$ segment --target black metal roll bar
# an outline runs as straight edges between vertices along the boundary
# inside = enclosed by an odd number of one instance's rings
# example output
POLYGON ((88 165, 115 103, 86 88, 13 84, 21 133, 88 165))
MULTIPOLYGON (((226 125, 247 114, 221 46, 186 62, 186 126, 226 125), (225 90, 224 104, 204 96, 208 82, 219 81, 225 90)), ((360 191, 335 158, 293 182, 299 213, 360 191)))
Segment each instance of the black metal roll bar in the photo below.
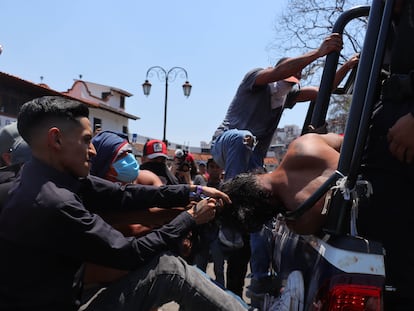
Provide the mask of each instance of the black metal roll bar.
MULTIPOLYGON (((311 124, 316 128, 323 126, 325 123, 326 115, 328 110, 330 98, 332 92, 332 88, 340 53, 338 52, 333 52, 326 56, 326 60, 316 101, 313 113, 312 114, 311 124)), ((332 32, 335 33, 343 34, 344 29, 351 20, 364 16, 368 16, 370 10, 370 6, 359 6, 350 9, 341 14, 333 26, 332 32)))
MULTIPOLYGON (((339 52, 331 52, 327 57, 323 72, 318 95, 316 100, 310 102, 309 106, 303 125, 301 135, 306 134, 308 132, 310 124, 315 128, 322 127, 325 123, 330 97, 332 93, 332 87, 334 79, 339 58, 339 52)), ((370 6, 357 6, 343 13, 334 24, 332 32, 342 34, 347 24, 354 19, 364 16, 368 16, 370 8, 370 6)), ((355 71, 353 69, 350 75, 355 76, 355 71)))
MULTIPOLYGON (((343 29, 350 20, 369 14, 368 25, 357 71, 351 105, 340 155, 337 171, 304 202, 294 211, 287 212, 285 217, 292 219, 298 218, 315 204, 342 177, 347 177, 346 186, 351 190, 355 185, 369 127, 369 122, 375 102, 378 100, 378 94, 379 78, 384 55, 386 42, 391 22, 392 11, 394 0, 385 0, 385 8, 382 0, 373 0, 371 7, 363 6, 353 8, 343 13, 338 19, 333 28, 332 32, 343 33, 343 29)), ((335 73, 340 53, 334 52, 328 55, 322 76, 320 88, 315 104, 311 106, 312 112, 311 124, 316 128, 324 125, 328 108, 335 73)), ((349 222, 350 200, 345 200, 340 192, 333 196, 328 208, 328 219, 323 229, 327 234, 345 234, 349 232, 349 222)))

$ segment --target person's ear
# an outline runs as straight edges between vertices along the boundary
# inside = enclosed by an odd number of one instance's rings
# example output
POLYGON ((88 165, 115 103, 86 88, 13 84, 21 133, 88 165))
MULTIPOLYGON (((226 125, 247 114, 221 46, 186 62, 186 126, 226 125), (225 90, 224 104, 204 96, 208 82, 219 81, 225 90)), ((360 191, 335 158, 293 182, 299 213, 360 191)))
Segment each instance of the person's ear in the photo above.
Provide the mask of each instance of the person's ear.
POLYGON ((59 149, 61 148, 62 141, 61 138, 61 133, 59 129, 60 128, 53 127, 49 129, 48 134, 48 145, 52 147, 52 148, 59 149))

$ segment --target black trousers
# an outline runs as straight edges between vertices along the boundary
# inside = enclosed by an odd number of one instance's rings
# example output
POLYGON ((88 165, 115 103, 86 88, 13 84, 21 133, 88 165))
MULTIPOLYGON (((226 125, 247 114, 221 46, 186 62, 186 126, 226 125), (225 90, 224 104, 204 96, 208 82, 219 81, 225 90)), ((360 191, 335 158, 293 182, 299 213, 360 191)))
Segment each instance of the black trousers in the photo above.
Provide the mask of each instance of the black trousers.
POLYGON ((249 236, 248 234, 243 234, 243 239, 244 245, 241 249, 233 250, 227 254, 227 273, 226 271, 227 283, 226 288, 230 290, 238 296, 242 297, 244 284, 244 280, 246 276, 247 270, 247 266, 249 262, 251 254, 249 236))

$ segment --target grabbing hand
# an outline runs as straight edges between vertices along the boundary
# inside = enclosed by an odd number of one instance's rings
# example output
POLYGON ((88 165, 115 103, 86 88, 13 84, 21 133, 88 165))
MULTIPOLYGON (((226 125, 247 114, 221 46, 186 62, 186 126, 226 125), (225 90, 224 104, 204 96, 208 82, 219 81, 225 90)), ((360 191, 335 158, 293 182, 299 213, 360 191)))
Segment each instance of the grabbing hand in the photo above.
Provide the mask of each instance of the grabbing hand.
POLYGON ((359 62, 360 57, 360 53, 357 53, 353 55, 350 59, 346 61, 346 63, 348 67, 348 69, 351 69, 355 67, 359 62))
POLYGON ((339 52, 343 48, 343 44, 342 37, 339 33, 333 33, 324 39, 318 50, 318 56, 321 57, 326 55, 330 53, 331 52, 339 52))
POLYGON ((389 144, 389 150, 399 161, 408 163, 412 163, 414 159, 414 136, 411 134, 414 133, 414 117, 409 113, 400 118, 388 131, 387 137, 389 144))
POLYGON ((214 218, 216 214, 216 207, 217 201, 213 198, 208 198, 200 201, 196 204, 194 204, 192 208, 186 211, 194 218, 194 219, 197 225, 206 223, 214 219, 214 218))
POLYGON ((225 203, 230 204, 231 202, 231 201, 228 195, 221 191, 215 188, 206 186, 203 186, 202 189, 202 193, 206 196, 218 199, 220 199, 225 203))

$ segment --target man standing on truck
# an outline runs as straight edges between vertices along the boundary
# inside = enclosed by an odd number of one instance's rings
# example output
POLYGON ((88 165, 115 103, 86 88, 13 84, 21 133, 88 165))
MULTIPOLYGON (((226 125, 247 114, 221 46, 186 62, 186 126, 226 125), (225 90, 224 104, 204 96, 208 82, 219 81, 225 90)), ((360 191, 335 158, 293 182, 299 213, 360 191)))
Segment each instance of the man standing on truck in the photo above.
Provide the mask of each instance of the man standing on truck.
MULTIPOLYGON (((225 181, 241 173, 252 171, 263 168, 263 162, 284 108, 293 108, 297 102, 306 102, 315 100, 318 93, 318 87, 309 86, 300 88, 295 88, 301 78, 301 72, 305 67, 319 58, 333 52, 339 52, 343 46, 341 34, 335 33, 326 37, 319 48, 297 57, 281 59, 274 67, 253 69, 245 75, 230 105, 223 121, 218 127, 212 139, 211 152, 213 157, 217 164, 224 168, 225 174, 225 181)), ((233 240, 222 242, 226 245, 234 244, 234 248, 228 253, 227 288, 241 296, 243 290, 244 278, 249 260, 253 276, 248 293, 254 306, 256 301, 272 288, 272 278, 269 274, 270 256, 269 238, 266 230, 241 237, 227 228, 222 228, 220 236, 225 237, 229 236, 233 240)), ((338 69, 333 84, 333 88, 337 87, 348 71, 358 63, 358 57, 354 56, 338 69)))

